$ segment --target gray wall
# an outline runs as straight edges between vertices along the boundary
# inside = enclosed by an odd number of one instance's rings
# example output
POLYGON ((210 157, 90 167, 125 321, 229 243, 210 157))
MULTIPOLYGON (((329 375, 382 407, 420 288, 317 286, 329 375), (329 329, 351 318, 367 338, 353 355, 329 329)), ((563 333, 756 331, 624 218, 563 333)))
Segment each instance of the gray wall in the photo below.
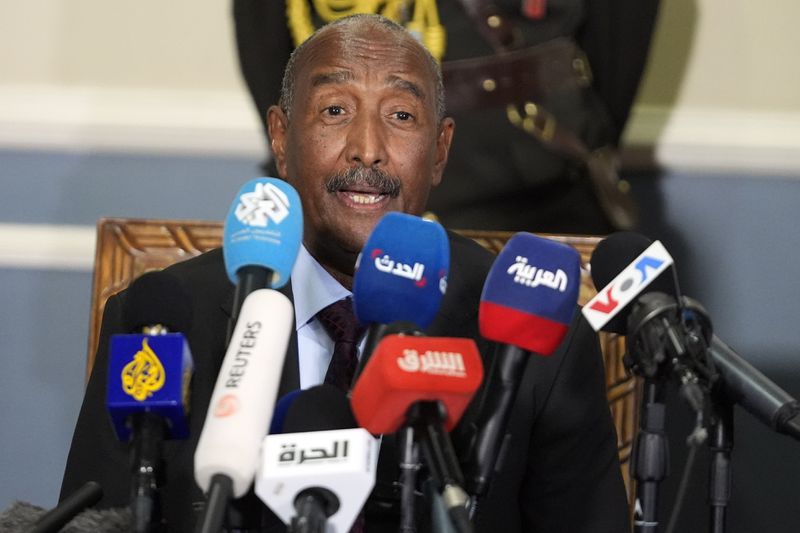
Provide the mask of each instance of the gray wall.
MULTIPOLYGON (((796 362, 800 335, 794 303, 800 299, 800 285, 794 280, 800 259, 800 238, 795 231, 795 206, 800 205, 800 181, 795 177, 697 174, 687 171, 631 173, 634 189, 643 206, 643 232, 663 240, 678 262, 684 291, 704 303, 714 320, 716 332, 798 398, 800 394, 800 368, 796 362)), ((48 507, 55 504, 72 429, 79 409, 82 393, 91 273, 87 272, 2 267, 0 275, 0 351, 3 355, 0 389, 3 393, 0 416, 2 454, 0 458, 0 510, 18 498, 48 507)), ((253 158, 210 158, 94 153, 22 152, 0 151, 0 223, 93 225, 99 216, 128 216, 221 219, 240 184, 259 174, 253 158)), ((743 533, 766 527, 773 532, 793 532, 800 521, 800 506, 796 505, 800 475, 800 447, 787 438, 774 435, 744 414, 738 413, 734 500, 729 531, 743 533)), ((672 474, 665 488, 662 508, 668 508, 682 465, 681 435, 688 431, 684 406, 677 404, 670 407, 673 459, 672 474)), ((705 474, 702 456, 694 475, 681 531, 703 531, 705 474)))

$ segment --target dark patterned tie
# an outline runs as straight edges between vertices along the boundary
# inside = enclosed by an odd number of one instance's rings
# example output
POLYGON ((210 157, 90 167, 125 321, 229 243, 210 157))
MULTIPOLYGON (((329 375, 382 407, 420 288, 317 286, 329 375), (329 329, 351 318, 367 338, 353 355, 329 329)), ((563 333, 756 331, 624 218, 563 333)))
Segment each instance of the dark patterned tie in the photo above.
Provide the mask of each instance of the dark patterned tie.
MULTIPOLYGON (((357 351, 358 343, 367 328, 359 324, 354 314, 351 297, 335 302, 318 312, 316 316, 334 343, 333 355, 323 383, 334 385, 345 392, 349 392, 358 363, 357 351)), ((359 514, 349 533, 363 533, 366 528, 363 509, 359 514)))
POLYGON ((334 343, 334 348, 332 358, 326 374, 324 382, 335 386, 346 392, 349 391, 358 363, 357 350, 359 341, 367 328, 360 325, 353 312, 351 297, 337 301, 318 312, 316 316, 334 343))

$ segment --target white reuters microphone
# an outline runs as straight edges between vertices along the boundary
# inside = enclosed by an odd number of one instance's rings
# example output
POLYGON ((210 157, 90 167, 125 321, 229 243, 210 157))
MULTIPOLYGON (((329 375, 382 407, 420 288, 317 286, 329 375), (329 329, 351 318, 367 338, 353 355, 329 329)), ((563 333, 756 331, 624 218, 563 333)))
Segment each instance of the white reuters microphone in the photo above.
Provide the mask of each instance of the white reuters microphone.
POLYGON ((275 403, 287 347, 294 324, 293 307, 288 298, 274 289, 258 289, 245 298, 218 377, 195 453, 195 479, 204 492, 208 491, 213 477, 220 474, 231 478, 234 497, 240 498, 248 491, 257 469, 260 444, 269 427, 275 403))
POLYGON ((285 524, 290 524, 299 513, 304 497, 320 502, 327 519, 325 529, 327 533, 346 533, 355 521, 374 485, 379 443, 369 432, 361 428, 269 435, 264 439, 259 470, 256 477, 255 491, 258 496, 285 524))

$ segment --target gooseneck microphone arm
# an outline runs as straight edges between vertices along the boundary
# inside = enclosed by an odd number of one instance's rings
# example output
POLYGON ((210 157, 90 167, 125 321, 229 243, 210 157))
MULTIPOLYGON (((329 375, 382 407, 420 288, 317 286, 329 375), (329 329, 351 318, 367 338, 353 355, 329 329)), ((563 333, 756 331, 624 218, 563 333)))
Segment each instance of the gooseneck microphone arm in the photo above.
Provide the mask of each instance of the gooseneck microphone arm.
POLYGON ((455 528, 458 533, 471 533, 473 529, 466 506, 469 498, 463 488, 464 482, 449 435, 444 431, 443 423, 446 417, 443 404, 437 401, 419 401, 410 407, 407 416, 407 424, 414 428, 414 435, 422 451, 432 479, 442 497, 445 506, 455 528))
POLYGON ((483 429, 476 435, 468 465, 467 484, 470 493, 479 498, 487 491, 492 474, 496 467, 508 422, 521 382, 525 367, 530 358, 530 352, 513 345, 502 345, 498 349, 487 380, 486 392, 483 397, 478 419, 474 426, 483 429))

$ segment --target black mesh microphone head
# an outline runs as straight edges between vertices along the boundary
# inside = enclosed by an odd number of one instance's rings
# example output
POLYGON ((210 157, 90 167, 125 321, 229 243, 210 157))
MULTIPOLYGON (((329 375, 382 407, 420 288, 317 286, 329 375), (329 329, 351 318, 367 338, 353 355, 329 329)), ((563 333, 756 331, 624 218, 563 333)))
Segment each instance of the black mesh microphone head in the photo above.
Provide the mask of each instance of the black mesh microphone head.
POLYGON ((341 389, 329 384, 323 384, 304 390, 297 396, 288 409, 283 426, 283 433, 288 433, 345 429, 350 429, 359 427, 352 412, 349 399, 341 389))
MULTIPOLYGON (((598 244, 590 259, 591 275, 595 288, 599 291, 607 285, 624 269, 652 244, 652 240, 644 235, 634 232, 625 231, 613 233, 598 244)), ((657 291, 676 297, 673 277, 672 266, 662 273, 645 288, 641 294, 657 291)), ((602 330, 623 334, 627 334, 627 320, 634 300, 624 308, 602 328, 602 330)))
POLYGON ((192 309, 191 298, 177 277, 165 271, 152 271, 144 274, 132 282, 127 292, 122 312, 123 324, 128 332, 141 332, 142 328, 158 324, 165 326, 170 332, 186 332, 190 330, 192 323, 192 309))

